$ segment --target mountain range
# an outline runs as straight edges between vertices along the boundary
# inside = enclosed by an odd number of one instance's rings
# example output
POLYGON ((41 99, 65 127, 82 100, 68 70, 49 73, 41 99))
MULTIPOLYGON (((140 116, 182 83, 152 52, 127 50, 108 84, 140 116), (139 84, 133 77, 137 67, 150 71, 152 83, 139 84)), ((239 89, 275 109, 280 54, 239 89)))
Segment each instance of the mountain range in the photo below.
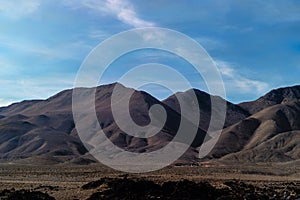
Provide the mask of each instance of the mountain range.
MULTIPOLYGON (((211 99, 216 98, 227 105, 226 117, 221 136, 213 150, 203 159, 240 162, 292 162, 300 159, 300 86, 296 86, 276 89, 253 101, 234 104, 221 98, 196 89, 191 89, 187 91, 177 93, 161 101, 143 91, 139 91, 123 86, 119 82, 94 88, 80 88, 83 94, 96 89, 95 108, 99 123, 105 134, 115 145, 127 151, 143 153, 157 150, 165 146, 173 139, 177 132, 182 119, 197 131, 196 137, 187 151, 177 162, 182 163, 198 162, 198 151, 205 138, 211 116, 211 99), (145 126, 150 123, 149 108, 153 105, 159 104, 165 109, 167 116, 166 122, 161 130, 155 135, 148 138, 139 138, 126 134, 117 124, 114 119, 111 108, 111 99, 113 90, 116 85, 121 88, 124 93, 133 93, 129 103, 129 112, 135 123, 141 126, 145 126), (177 97, 184 100, 184 104, 189 105, 192 92, 196 95, 199 105, 201 121, 196 125, 188 121, 189 116, 185 117, 181 116, 180 107, 177 97)), ((0 108, 0 162, 50 164, 67 163, 84 164, 96 162, 86 149, 79 138, 73 118, 72 109, 72 89, 61 92, 45 100, 29 100, 13 104, 9 106, 0 108)), ((178 142, 184 142, 186 138, 179 138, 178 142)), ((119 110, 121 117, 123 112, 119 110)), ((122 103, 122 97, 119 102, 122 103)))

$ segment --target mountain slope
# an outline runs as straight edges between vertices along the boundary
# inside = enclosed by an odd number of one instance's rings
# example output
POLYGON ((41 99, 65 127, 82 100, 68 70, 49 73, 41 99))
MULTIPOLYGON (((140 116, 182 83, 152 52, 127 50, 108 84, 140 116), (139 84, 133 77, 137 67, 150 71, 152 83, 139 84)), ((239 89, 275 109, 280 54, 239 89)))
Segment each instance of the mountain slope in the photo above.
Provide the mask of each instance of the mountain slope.
MULTIPOLYGON (((2 159, 11 160, 33 156, 65 156, 70 160, 87 153, 78 136, 74 123, 72 113, 72 90, 66 90, 55 95, 46 100, 26 101, 9 106, 1 109, 0 115, 3 116, 0 120, 0 156, 2 159)), ((157 134, 148 138, 137 138, 124 133, 119 127, 114 120, 111 109, 111 95, 116 84, 111 84, 97 87, 95 104, 98 120, 94 123, 99 123, 107 137, 116 145, 128 151, 137 152, 150 152, 161 148, 170 142, 176 134, 180 123, 181 117, 182 116, 147 93, 130 89, 118 84, 124 94, 133 92, 129 106, 130 114, 135 123, 141 126, 145 126, 150 122, 149 109, 153 104, 158 104, 164 107, 168 116, 165 124, 162 130, 157 134)), ((197 146, 201 144, 205 136, 205 132, 197 127, 198 132, 196 138, 191 146, 197 146)), ((192 149, 187 151, 188 159, 192 160, 196 158, 196 152, 192 149)), ((92 88, 81 88, 83 95, 92 91, 92 88)), ((123 110, 118 111, 121 118, 128 117, 122 114, 123 110)), ((177 142, 184 142, 186 138, 179 138, 177 142)), ((189 127, 193 127, 193 124, 185 120, 189 127)), ((81 102, 89 106, 91 102, 81 102)), ((122 103, 122 97, 119 102, 122 103)))
MULTIPOLYGON (((226 104, 227 108, 224 129, 218 142, 206 159, 216 159, 247 162, 265 162, 292 161, 300 159, 299 149, 300 117, 300 86, 289 87, 273 90, 257 100, 236 105, 220 98, 195 89, 177 93, 161 102, 144 91, 137 91, 116 83, 92 88, 79 88, 83 97, 96 90, 95 108, 98 120, 92 119, 90 115, 85 116, 80 120, 87 122, 86 127, 87 132, 93 132, 94 123, 99 123, 107 138, 113 143, 126 151, 143 153, 155 151, 167 145, 174 137, 183 121, 189 129, 184 134, 177 142, 185 143, 192 130, 197 130, 196 137, 187 152, 180 158, 179 162, 192 162, 197 161, 197 149, 203 142, 211 117, 211 98, 226 104), (167 117, 166 122, 161 130, 156 134, 147 138, 139 138, 127 134, 120 128, 112 114, 111 99, 113 90, 117 85, 120 89, 114 106, 121 106, 117 111, 119 118, 126 121, 129 117, 140 126, 147 126, 150 122, 149 109, 154 105, 160 105, 166 111, 167 117), (191 119, 195 111, 191 105, 191 92, 195 93, 199 103, 200 119, 199 125, 192 123, 187 119, 191 119), (124 103, 124 96, 132 93, 129 103, 129 112, 130 116, 126 115, 126 110, 121 108, 124 103), (183 99, 184 106, 188 109, 187 116, 182 116, 180 112, 180 106, 176 97, 183 99)), ((13 104, 7 107, 0 108, 0 162, 5 161, 25 160, 30 163, 35 162, 54 163, 68 162, 82 164, 96 161, 88 153, 87 148, 96 148, 95 140, 106 145, 105 141, 98 141, 91 137, 85 141, 87 146, 83 146, 75 127, 72 111, 72 90, 65 90, 45 100, 25 101, 13 104)), ((88 109, 92 109, 91 98, 79 103, 86 105, 88 109)), ((148 136, 155 128, 155 124, 152 128, 142 133, 148 136)), ((217 105, 214 111, 218 113, 219 109, 217 105)), ((157 111, 158 117, 161 113, 157 111)), ((128 128, 132 125, 127 124, 128 128)))
POLYGON ((289 131, 278 134, 263 143, 260 144, 253 148, 248 149, 235 153, 227 155, 222 158, 224 160, 232 160, 242 162, 282 162, 295 161, 299 160, 300 156, 300 130, 294 131, 289 131))
POLYGON ((295 100, 300 99, 300 86, 294 86, 292 87, 287 87, 283 88, 275 89, 269 92, 265 95, 261 97, 256 100, 248 102, 240 103, 239 106, 246 110, 250 113, 253 114, 262 110, 268 107, 278 104, 290 102, 295 100))
MULTIPOLYGON (((217 96, 212 96, 205 92, 195 89, 191 90, 189 90, 185 92, 180 92, 175 95, 173 95, 164 100, 163 103, 164 103, 173 109, 177 112, 180 113, 180 105, 178 100, 176 96, 179 96, 179 98, 183 99, 185 104, 187 105, 191 104, 191 93, 194 92, 197 98, 200 112, 200 120, 199 125, 202 129, 207 131, 211 118, 211 100, 215 100, 217 102, 221 102, 225 104, 227 106, 226 111, 226 115, 224 127, 227 127, 236 123, 243 119, 247 118, 250 114, 245 110, 238 105, 233 104, 217 96)), ((218 111, 218 104, 215 109, 218 111)), ((193 109, 188 112, 193 113, 193 109)))
POLYGON ((223 130, 222 134, 216 146, 210 154, 210 157, 218 158, 223 157, 222 159, 231 160, 262 162, 271 161, 286 161, 299 159, 300 157, 299 135, 300 131, 300 100, 295 100, 268 107, 240 122, 223 130))

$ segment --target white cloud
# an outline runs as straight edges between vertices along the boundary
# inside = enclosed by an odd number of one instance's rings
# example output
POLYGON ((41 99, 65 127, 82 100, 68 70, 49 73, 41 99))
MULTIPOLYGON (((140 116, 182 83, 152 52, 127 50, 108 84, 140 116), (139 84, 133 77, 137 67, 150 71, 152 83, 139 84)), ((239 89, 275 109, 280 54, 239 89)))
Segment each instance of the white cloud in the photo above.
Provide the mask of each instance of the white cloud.
POLYGON ((0 2, 0 12, 2 13, 8 17, 15 19, 16 19, 29 15, 33 13, 38 9, 40 5, 40 1, 38 0, 3 0, 1 1, 0 2))
POLYGON ((26 77, 15 80, 7 78, 8 79, 0 79, 0 84, 4 86, 0 88, 0 107, 9 105, 9 104, 17 102, 24 100, 37 99, 44 99, 45 97, 49 97, 65 89, 73 88, 73 83, 75 74, 71 74, 63 74, 42 76, 37 78, 26 79, 26 77))
POLYGON ((0 46, 1 46, 8 49, 12 49, 12 50, 30 54, 33 55, 43 56, 44 58, 51 59, 77 59, 81 57, 82 55, 86 55, 83 52, 89 53, 88 52, 94 47, 89 45, 82 41, 80 41, 69 43, 65 43, 54 46, 44 45, 38 44, 33 41, 18 39, 7 37, 0 37, 0 46))
POLYGON ((230 66, 231 64, 227 62, 221 61, 216 61, 216 63, 223 77, 225 84, 226 87, 228 91, 236 91, 240 93, 247 93, 262 94, 266 92, 269 88, 269 85, 265 82, 253 79, 248 78, 242 75, 232 67, 230 66))
POLYGON ((300 19, 300 15, 299 10, 300 12, 299 2, 295 1, 288 1, 280 2, 280 1, 274 4, 269 3, 264 1, 259 1, 259 3, 253 5, 257 5, 256 7, 255 14, 258 14, 258 16, 260 20, 264 20, 269 23, 280 22, 298 22, 300 19), (261 11, 262 8, 264 12, 261 11))
POLYGON ((13 100, 9 100, 1 98, 0 99, 0 107, 4 107, 9 105, 13 103, 13 100))
POLYGON ((124 0, 107 0, 106 3, 107 8, 108 8, 117 16, 119 20, 136 28, 154 26, 154 23, 141 19, 138 17, 134 8, 133 5, 128 2, 124 0))
POLYGON ((104 31, 100 30, 93 30, 89 32, 88 36, 92 39, 104 40, 105 39, 109 37, 110 35, 104 31))
POLYGON ((138 15, 135 8, 134 8, 133 4, 126 0, 108 0, 104 1, 94 0, 65 0, 64 3, 68 6, 74 9, 78 9, 79 7, 83 7, 96 11, 100 14, 106 14, 115 16, 117 18, 124 23, 136 28, 148 27, 152 27, 155 26, 155 23, 141 19, 138 15), (82 6, 77 6, 80 5, 82 6))

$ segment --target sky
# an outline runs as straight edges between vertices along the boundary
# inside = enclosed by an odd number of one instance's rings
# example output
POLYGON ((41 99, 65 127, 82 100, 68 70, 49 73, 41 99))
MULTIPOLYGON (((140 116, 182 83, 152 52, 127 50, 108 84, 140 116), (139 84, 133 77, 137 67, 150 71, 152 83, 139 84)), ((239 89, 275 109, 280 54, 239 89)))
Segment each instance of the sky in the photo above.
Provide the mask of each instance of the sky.
MULTIPOLYGON (((274 88, 289 86, 300 84, 299 78, 300 72, 300 2, 288 0, 284 1, 274 0, 270 1, 250 0, 241 1, 235 0, 222 1, 200 0, 179 1, 163 0, 18 0, 0 0, 0 106, 5 106, 18 101, 33 99, 45 99, 64 89, 72 88, 78 71, 85 58, 97 45, 115 34, 135 28, 154 27, 168 28, 182 33, 197 41, 208 53, 213 59, 221 73, 226 89, 226 99, 235 103, 253 100, 274 88)), ((192 86, 205 91, 206 87, 201 77, 195 75, 190 64, 175 55, 157 50, 148 49, 130 53, 122 56, 116 60, 105 74, 101 83, 108 83, 117 81, 127 71, 135 66, 153 62, 170 66, 177 70, 189 80, 192 86)), ((170 91, 153 86, 143 88, 161 100, 169 95, 170 91)), ((149 74, 140 74, 140 78, 144 77, 149 74)))

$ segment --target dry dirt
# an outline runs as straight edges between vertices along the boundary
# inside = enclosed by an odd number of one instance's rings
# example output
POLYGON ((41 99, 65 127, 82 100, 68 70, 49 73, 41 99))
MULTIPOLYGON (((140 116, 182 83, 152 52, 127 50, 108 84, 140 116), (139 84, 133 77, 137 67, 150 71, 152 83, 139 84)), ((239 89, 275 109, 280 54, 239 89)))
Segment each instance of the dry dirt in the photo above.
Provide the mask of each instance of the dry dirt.
POLYGON ((0 164, 0 199, 54 199, 49 197, 50 196, 56 199, 254 199, 300 199, 300 168, 296 165, 237 165, 219 164, 206 163, 199 166, 184 166, 168 167, 159 171, 143 174, 127 174, 110 169, 99 164, 84 166, 39 166, 27 165, 5 164, 0 164), (44 197, 43 194, 49 194, 44 197))

